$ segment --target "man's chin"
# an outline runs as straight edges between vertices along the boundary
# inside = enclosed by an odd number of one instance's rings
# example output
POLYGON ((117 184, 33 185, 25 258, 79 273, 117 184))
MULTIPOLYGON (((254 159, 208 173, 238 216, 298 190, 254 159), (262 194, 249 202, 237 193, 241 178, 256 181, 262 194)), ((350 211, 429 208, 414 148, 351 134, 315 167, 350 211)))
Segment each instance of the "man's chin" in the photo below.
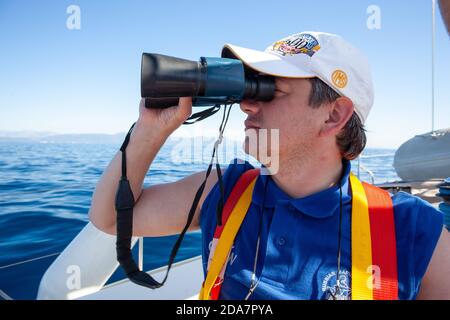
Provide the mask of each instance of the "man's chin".
POLYGON ((248 140, 248 138, 246 138, 243 143, 242 147, 245 154, 254 158, 258 161, 260 161, 258 158, 259 151, 257 146, 251 146, 248 140))
POLYGON ((247 137, 243 143, 243 150, 245 154, 254 158, 261 164, 267 167, 271 173, 269 174, 277 174, 279 167, 279 163, 280 157, 278 149, 269 151, 267 148, 262 148, 260 151, 259 145, 251 144, 247 137))

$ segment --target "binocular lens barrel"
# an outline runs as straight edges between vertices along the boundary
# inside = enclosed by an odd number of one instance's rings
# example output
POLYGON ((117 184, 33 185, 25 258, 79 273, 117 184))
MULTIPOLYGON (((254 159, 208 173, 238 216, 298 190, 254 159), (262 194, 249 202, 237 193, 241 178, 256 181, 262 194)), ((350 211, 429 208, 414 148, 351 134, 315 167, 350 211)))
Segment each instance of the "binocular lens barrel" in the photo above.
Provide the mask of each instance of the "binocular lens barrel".
POLYGON ((245 99, 260 101, 268 101, 273 98, 275 89, 274 76, 260 75, 245 69, 243 64, 239 59, 219 58, 202 58, 197 62, 159 54, 143 53, 141 69, 141 96, 146 99, 146 108, 164 108, 177 105, 179 97, 189 96, 193 98, 193 106, 204 106, 218 104, 229 104, 239 102, 245 99))
POLYGON ((142 98, 149 97, 159 98, 164 97, 172 97, 193 96, 202 95, 204 91, 205 79, 206 73, 205 66, 198 62, 156 54, 149 54, 145 53, 142 55, 141 72, 141 94, 142 98))

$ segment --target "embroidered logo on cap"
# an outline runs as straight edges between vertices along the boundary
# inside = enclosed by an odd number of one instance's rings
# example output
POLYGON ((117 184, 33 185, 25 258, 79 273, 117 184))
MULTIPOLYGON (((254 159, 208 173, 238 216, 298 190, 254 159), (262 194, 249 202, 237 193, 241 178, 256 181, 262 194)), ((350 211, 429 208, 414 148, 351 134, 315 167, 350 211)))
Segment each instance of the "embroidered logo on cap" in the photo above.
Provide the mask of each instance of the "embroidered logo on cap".
POLYGON ((285 39, 278 41, 273 44, 272 50, 283 55, 283 56, 287 55, 291 55, 303 53, 311 57, 320 49, 319 43, 315 37, 309 34, 305 33, 301 33, 289 37, 285 39))
POLYGON ((338 69, 333 72, 331 77, 333 84, 337 87, 342 89, 343 88, 347 85, 348 79, 347 74, 343 71, 338 69))

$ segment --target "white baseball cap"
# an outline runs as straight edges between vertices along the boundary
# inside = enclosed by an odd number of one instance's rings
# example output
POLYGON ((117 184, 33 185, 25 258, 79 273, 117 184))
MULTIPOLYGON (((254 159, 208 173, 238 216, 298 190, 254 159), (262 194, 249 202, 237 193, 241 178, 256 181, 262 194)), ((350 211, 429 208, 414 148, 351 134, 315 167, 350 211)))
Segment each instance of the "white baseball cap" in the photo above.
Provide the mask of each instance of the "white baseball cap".
POLYGON ((262 51, 258 51, 229 44, 225 44, 222 50, 222 57, 233 58, 238 58, 247 66, 259 72, 274 76, 296 78, 307 78, 318 77, 341 95, 345 96, 351 99, 354 105, 355 111, 363 123, 366 119, 373 104, 373 84, 368 60, 363 53, 338 35, 314 31, 294 34, 277 41, 262 51))

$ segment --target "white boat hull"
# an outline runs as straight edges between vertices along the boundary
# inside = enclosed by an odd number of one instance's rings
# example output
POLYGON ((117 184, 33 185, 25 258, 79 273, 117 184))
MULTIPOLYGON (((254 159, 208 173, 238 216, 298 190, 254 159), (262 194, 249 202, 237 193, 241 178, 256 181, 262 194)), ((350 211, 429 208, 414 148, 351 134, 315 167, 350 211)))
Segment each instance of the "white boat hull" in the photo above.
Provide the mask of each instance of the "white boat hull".
POLYGON ((450 128, 442 130, 432 133, 418 135, 401 145, 396 152, 394 159, 394 167, 399 177, 405 181, 420 181, 434 179, 442 179, 450 176, 450 128))
MULTIPOLYGON (((105 233, 95 227, 92 223, 88 223, 85 227, 71 242, 46 271, 40 283, 37 299, 54 300, 94 299, 189 299, 197 297, 203 278, 202 263, 201 256, 177 263, 173 265, 168 279, 165 285, 161 288, 153 290, 137 285, 127 279, 108 285, 104 286, 119 265, 116 259, 116 250, 115 245, 116 237, 105 233)), ((162 280, 165 274, 166 267, 149 272, 157 279, 162 280)), ((132 245, 137 242, 137 238, 133 238, 132 245)))

